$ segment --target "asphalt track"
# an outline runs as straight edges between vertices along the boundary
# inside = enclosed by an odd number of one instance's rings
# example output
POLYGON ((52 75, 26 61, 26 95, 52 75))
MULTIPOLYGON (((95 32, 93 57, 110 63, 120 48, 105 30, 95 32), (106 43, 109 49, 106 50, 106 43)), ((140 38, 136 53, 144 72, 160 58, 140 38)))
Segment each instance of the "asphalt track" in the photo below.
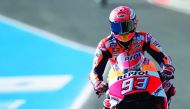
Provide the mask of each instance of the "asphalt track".
MULTIPOLYGON (((190 51, 189 49, 190 45, 189 40, 190 20, 190 15, 177 12, 167 9, 154 6, 150 4, 145 1, 123 1, 118 3, 110 0, 109 4, 105 7, 101 8, 101 7, 94 3, 94 1, 86 0, 75 1, 69 0, 53 0, 40 0, 36 1, 32 0, 21 0, 17 1, 7 0, 0 0, 0 14, 10 17, 45 30, 59 35, 64 37, 81 43, 93 47, 95 47, 101 38, 109 34, 108 17, 109 13, 115 6, 122 5, 128 5, 132 7, 136 10, 137 16, 140 22, 138 28, 140 30, 148 31, 155 36, 162 46, 167 54, 173 58, 173 63, 176 68, 175 79, 175 84, 177 89, 177 93, 172 102, 171 109, 190 109, 189 99, 190 101, 190 88, 189 81, 190 73, 188 73, 190 65, 189 64, 190 60, 189 55, 190 51)), ((83 108, 86 109, 96 109, 102 107, 101 100, 104 98, 99 99, 98 100, 94 93, 93 93, 83 108)), ((85 79, 89 75, 84 75, 85 79)))

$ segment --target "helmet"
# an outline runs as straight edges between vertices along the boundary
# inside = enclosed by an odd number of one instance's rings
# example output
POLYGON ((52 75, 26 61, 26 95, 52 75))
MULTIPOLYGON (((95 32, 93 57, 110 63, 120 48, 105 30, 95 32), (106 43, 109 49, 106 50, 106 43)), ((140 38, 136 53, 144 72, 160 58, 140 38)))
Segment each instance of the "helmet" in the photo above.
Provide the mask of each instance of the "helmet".
POLYGON ((136 15, 133 9, 130 8, 126 6, 121 6, 117 7, 111 11, 109 18, 110 26, 111 24, 111 30, 113 34, 114 32, 115 37, 120 41, 125 42, 130 40, 134 36, 136 27, 137 25, 136 15))

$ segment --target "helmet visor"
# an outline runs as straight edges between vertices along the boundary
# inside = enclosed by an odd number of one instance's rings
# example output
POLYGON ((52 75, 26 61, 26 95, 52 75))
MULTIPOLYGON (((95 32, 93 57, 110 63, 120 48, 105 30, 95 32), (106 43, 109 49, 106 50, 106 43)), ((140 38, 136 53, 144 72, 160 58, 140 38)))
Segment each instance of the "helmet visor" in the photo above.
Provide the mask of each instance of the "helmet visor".
POLYGON ((116 34, 124 34, 129 33, 135 29, 136 25, 135 21, 133 20, 128 20, 130 21, 120 22, 111 22, 111 26, 112 32, 114 32, 116 34))

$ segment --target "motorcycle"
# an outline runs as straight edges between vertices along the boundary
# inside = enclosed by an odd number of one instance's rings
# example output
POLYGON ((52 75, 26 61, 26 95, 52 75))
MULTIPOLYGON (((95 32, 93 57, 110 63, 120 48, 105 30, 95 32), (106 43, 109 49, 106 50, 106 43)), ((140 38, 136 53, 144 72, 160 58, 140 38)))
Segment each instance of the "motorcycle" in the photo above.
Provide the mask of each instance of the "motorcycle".
POLYGON ((156 68, 154 64, 154 62, 149 59, 144 57, 145 56, 140 53, 136 53, 139 55, 136 55, 130 56, 125 53, 121 53, 117 58, 117 62, 111 69, 108 76, 108 90, 107 90, 109 101, 110 99, 110 109, 168 109, 168 102, 167 97, 165 91, 169 90, 172 84, 170 81, 161 81, 159 73, 160 73, 156 68), (129 65, 135 66, 138 69, 129 69, 129 65), (137 64, 133 65, 134 61, 137 64))

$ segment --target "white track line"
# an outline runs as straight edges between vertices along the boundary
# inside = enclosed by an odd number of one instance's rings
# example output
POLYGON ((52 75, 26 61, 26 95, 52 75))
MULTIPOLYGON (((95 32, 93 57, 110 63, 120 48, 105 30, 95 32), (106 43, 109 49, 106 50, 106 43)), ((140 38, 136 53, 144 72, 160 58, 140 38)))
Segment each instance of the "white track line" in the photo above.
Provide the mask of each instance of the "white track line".
POLYGON ((86 100, 90 97, 90 93, 91 95, 93 91, 92 88, 93 90, 91 83, 88 83, 85 87, 80 96, 79 96, 75 99, 75 103, 74 101, 70 108, 71 109, 82 109, 82 107, 86 102, 86 105, 88 101, 86 100))
POLYGON ((27 102, 26 101, 25 99, 15 99, 17 100, 4 101, 0 101, 0 109, 18 109, 27 102))
MULTIPOLYGON (((0 15, 0 21, 16 27, 16 28, 32 33, 37 34, 39 36, 47 39, 62 45, 67 46, 74 49, 82 51, 88 53, 93 54, 95 49, 91 47, 83 45, 73 41, 66 39, 63 38, 59 36, 48 32, 35 27, 29 25, 24 23, 22 23, 14 19, 12 19, 2 15, 0 15)), ((90 88, 90 84, 87 84, 83 90, 81 92, 75 101, 73 101, 73 103, 71 107, 71 109, 81 109, 81 108, 84 104, 92 92, 93 91, 91 87, 90 88)))
POLYGON ((0 93, 2 94, 6 93, 29 92, 43 92, 56 91, 61 89, 65 86, 73 79, 73 75, 41 75, 39 76, 23 76, 5 77, 1 77, 0 75, 0 93), (47 84, 49 85, 46 85, 47 84))
POLYGON ((46 31, 32 26, 21 22, 14 19, 12 19, 8 17, 1 15, 0 16, 0 21, 2 21, 7 24, 15 27, 24 31, 26 31, 30 33, 37 34, 37 36, 39 36, 52 41, 65 46, 78 50, 83 51, 89 53, 93 53, 95 49, 91 47, 83 45, 73 41, 63 38, 62 37, 46 31))

